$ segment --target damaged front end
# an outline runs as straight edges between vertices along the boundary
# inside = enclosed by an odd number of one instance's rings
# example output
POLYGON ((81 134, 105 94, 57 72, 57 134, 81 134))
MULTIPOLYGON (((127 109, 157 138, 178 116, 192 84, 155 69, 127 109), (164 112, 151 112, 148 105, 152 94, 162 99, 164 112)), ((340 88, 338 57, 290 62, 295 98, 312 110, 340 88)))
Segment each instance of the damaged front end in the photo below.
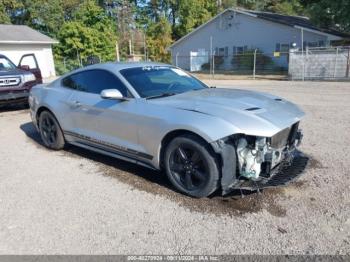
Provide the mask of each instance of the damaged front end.
POLYGON ((296 173, 300 174, 307 164, 307 160, 305 156, 300 153, 297 149, 301 142, 302 138, 302 132, 298 128, 299 123, 295 123, 294 125, 279 132, 272 137, 249 136, 240 134, 231 136, 216 142, 216 151, 221 154, 222 164, 222 176, 221 181, 222 193, 226 194, 235 189, 248 189, 255 190, 272 186, 285 185, 296 177, 296 173), (276 183, 277 178, 281 183, 276 183))

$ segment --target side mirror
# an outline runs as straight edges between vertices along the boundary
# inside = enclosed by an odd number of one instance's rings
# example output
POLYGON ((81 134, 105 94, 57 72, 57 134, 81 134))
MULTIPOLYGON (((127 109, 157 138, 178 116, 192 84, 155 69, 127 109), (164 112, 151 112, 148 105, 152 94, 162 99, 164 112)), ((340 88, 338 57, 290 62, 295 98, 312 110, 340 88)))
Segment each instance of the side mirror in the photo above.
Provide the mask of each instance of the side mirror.
POLYGON ((26 71, 29 71, 30 69, 29 65, 20 65, 19 68, 26 71))
POLYGON ((128 100, 128 98, 124 97, 119 90, 115 89, 104 89, 106 90, 102 90, 100 94, 103 99, 107 99, 122 100, 128 100))

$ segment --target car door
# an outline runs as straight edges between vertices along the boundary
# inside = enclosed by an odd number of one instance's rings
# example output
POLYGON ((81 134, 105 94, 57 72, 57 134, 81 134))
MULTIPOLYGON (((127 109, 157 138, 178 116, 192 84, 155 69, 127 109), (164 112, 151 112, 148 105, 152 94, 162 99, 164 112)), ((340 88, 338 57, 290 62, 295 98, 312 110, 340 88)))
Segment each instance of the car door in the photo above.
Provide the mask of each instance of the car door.
POLYGON ((138 152, 142 150, 138 143, 138 136, 137 123, 138 119, 137 106, 137 99, 131 99, 128 101, 104 99, 100 96, 101 91, 105 89, 118 89, 125 97, 130 96, 128 90, 120 80, 112 73, 105 70, 96 69, 81 72, 71 76, 69 79, 63 79, 63 85, 69 84, 72 80, 75 84, 73 93, 69 100, 71 110, 68 116, 73 124, 68 134, 74 136, 82 143, 88 143, 88 145, 93 146, 117 153, 124 154, 136 157, 138 152))
POLYGON ((38 85, 40 83, 42 83, 42 76, 40 68, 39 68, 37 60, 34 54, 26 54, 22 56, 17 67, 23 70, 29 71, 35 75, 38 85))

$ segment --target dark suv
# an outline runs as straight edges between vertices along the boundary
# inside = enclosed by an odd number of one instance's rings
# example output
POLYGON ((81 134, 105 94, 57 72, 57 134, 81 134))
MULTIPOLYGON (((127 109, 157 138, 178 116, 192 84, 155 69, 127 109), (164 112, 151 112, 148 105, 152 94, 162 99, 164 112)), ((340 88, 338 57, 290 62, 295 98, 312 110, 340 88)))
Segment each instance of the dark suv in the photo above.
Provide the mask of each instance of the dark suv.
POLYGON ((27 103, 30 89, 35 85, 42 83, 42 76, 36 58, 34 54, 27 54, 23 56, 20 60, 18 67, 9 59, 5 56, 0 54, 0 105, 6 104, 21 103, 27 103))

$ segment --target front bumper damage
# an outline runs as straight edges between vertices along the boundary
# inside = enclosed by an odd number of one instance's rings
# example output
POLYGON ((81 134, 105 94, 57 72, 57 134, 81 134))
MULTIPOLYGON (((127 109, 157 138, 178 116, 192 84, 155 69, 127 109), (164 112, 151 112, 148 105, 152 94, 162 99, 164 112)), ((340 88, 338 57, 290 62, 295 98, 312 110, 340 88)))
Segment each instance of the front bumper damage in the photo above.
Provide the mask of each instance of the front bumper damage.
POLYGON ((221 155, 222 167, 221 186, 223 196, 236 189, 253 190, 257 190, 270 187, 283 186, 294 180, 303 173, 309 158, 296 149, 300 145, 302 138, 302 132, 298 128, 297 124, 288 130, 284 130, 275 137, 271 138, 240 136, 229 137, 215 142, 213 146, 215 151, 221 155), (285 134, 286 138, 283 138, 283 133, 285 134))
POLYGON ((288 159, 282 161, 279 165, 272 169, 269 177, 262 177, 257 181, 250 180, 246 180, 236 186, 236 189, 247 190, 257 190, 274 187, 281 186, 287 186, 291 182, 298 178, 301 174, 302 175, 307 166, 309 159, 306 155, 296 149, 292 152, 291 152, 288 159))

